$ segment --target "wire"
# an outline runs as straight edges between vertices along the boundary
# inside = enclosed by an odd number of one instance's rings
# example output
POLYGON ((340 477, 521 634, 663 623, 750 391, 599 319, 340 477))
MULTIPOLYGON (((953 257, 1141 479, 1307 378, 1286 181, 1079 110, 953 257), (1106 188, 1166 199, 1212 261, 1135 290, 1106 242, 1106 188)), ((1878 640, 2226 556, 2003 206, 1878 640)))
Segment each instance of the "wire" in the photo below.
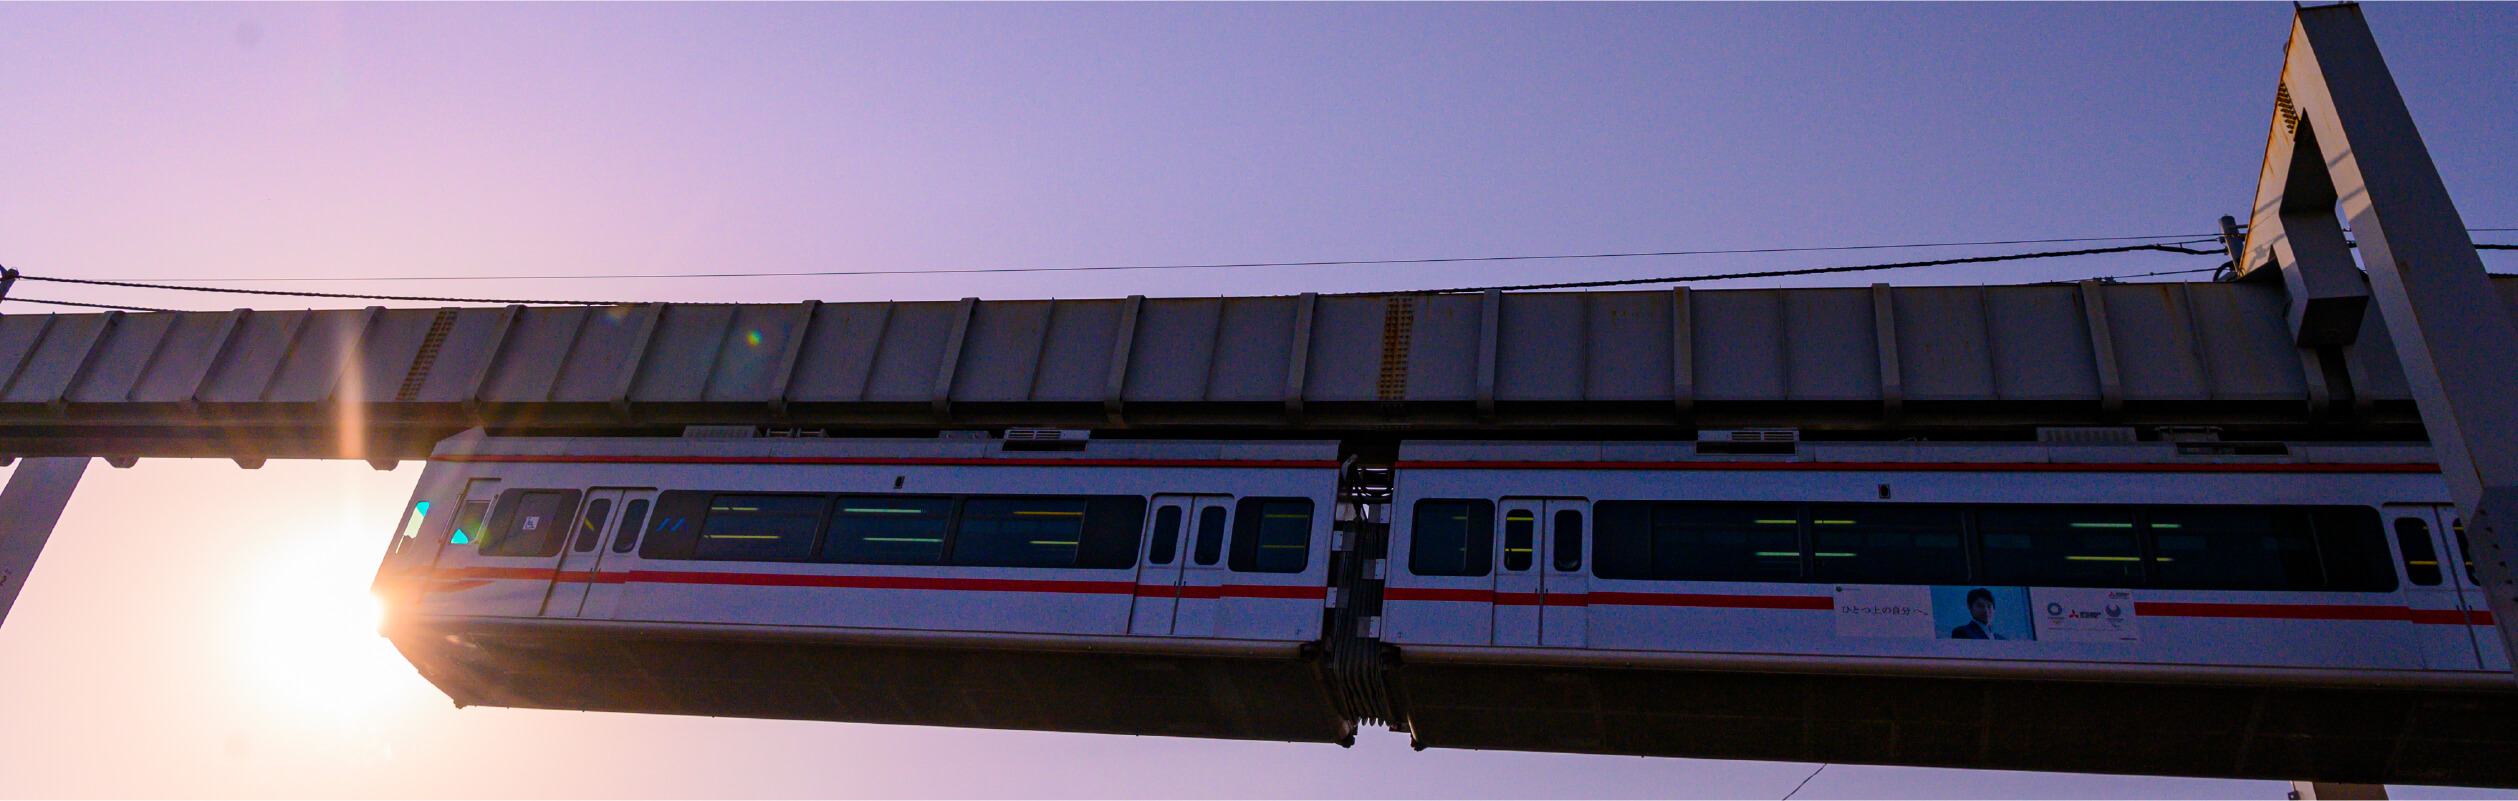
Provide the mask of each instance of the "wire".
MULTIPOLYGON (((1448 294, 1482 292, 1493 290, 1509 291, 1691 282, 1883 270, 1970 263, 1978 263, 2061 257, 2150 250, 2192 255, 2226 256, 2224 251, 2202 250, 2159 244, 2146 244, 2066 251, 2052 251, 1882 264, 1747 272, 1708 275, 1479 287, 1470 287, 1422 291, 1418 294, 1448 294)), ((1381 292, 1340 294, 1391 294, 1381 292)))
POLYGON ((44 300, 40 299, 11 296, 0 299, 0 301, 30 303, 75 307, 144 312, 181 312, 185 310, 76 302, 44 300))
POLYGON ((643 279, 671 279, 1017 273, 1381 265, 1725 255, 1925 248, 2017 244, 2037 244, 2168 239, 2182 239, 2169 245, 2221 241, 2217 235, 2170 235, 2007 240, 1899 244, 1572 254, 1271 262, 1069 267, 989 268, 929 270, 886 270, 646 274, 447 276, 187 278, 153 278, 124 280, 163 283, 282 282, 643 279))
POLYGON ((52 277, 20 274, 19 280, 133 288, 173 290, 230 294, 414 301, 429 302, 543 305, 584 305, 591 306, 634 305, 624 301, 542 300, 409 296, 269 290, 168 285, 153 283, 52 277))
POLYGON ((1799 793, 1807 784, 1833 763, 1822 763, 1819 767, 1806 777, 1789 793, 1783 797, 1783 801, 1789 801, 1799 793))
POLYGON ((2117 279, 2186 274, 2205 272, 2217 272, 2227 268, 2225 264, 2217 267, 2152 272, 2103 276, 2096 276, 2080 280, 2087 281, 2112 281, 2117 279))

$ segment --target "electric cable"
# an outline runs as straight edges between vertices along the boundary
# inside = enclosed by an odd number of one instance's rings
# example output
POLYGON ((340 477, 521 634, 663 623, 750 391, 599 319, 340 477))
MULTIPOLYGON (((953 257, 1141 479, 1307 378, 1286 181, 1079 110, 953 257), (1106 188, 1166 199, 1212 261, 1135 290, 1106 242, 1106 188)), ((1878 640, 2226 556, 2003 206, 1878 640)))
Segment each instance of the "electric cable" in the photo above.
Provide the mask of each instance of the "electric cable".
POLYGON ((183 312, 183 310, 121 305, 47 300, 12 296, 0 298, 3 302, 16 302, 125 311, 146 312, 183 312))
MULTIPOLYGON (((2191 255, 2227 256, 2225 251, 2203 250, 2160 244, 2144 244, 2068 251, 2051 251, 1881 264, 1757 271, 1707 275, 1474 287, 1419 291, 1411 294, 1451 294, 1485 292, 1490 290, 1511 291, 1650 284, 1679 283, 1770 277, 1858 272, 1973 263, 1981 263, 2140 251, 2157 251, 2191 255)), ((1393 294, 1382 292, 1338 293, 1345 295, 1370 294, 1393 294)))
POLYGON ((131 282, 172 283, 405 281, 690 279, 705 278, 816 277, 1115 271, 1419 264, 1760 254, 1951 247, 2020 244, 2039 244, 2172 239, 2171 245, 2221 241, 2219 235, 2171 235, 2030 239, 1872 245, 1828 246, 1570 254, 1226 263, 1174 264, 1118 266, 980 268, 929 270, 872 270, 715 273, 551 275, 313 277, 176 278, 116 279, 131 282))
POLYGON ((408 296, 350 293, 268 290, 174 285, 153 283, 53 277, 21 274, 19 280, 116 287, 249 295, 414 301, 421 302, 508 304, 527 305, 578 305, 593 306, 636 305, 630 301, 549 300, 408 296))

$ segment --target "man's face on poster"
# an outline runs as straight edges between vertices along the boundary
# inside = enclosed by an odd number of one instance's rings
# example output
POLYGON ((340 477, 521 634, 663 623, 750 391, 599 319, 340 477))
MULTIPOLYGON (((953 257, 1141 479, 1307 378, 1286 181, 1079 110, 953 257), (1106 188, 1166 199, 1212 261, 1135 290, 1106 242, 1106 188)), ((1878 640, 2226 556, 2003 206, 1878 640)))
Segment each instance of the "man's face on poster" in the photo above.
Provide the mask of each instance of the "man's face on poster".
POLYGON ((1995 603, 1990 597, 1978 596, 1968 599, 1968 608, 1973 620, 1980 624, 1986 624, 1990 622, 1990 616, 1995 607, 1995 603))

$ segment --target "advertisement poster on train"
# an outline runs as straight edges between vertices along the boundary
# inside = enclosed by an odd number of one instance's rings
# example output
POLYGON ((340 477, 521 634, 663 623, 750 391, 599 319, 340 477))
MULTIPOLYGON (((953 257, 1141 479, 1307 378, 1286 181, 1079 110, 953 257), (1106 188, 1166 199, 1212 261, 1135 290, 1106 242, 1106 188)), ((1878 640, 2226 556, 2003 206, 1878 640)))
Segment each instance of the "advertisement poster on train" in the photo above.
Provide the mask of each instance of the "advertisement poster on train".
POLYGON ((2041 639, 2076 642, 2139 642, 2139 623, 2132 591, 2120 589, 2062 588, 2037 588, 2032 595, 2038 634, 2041 639))
POLYGON ((1839 585, 1834 588, 1835 628, 1838 637, 1928 638, 1932 636, 1931 598, 1927 586, 1839 585))
POLYGON ((1940 639, 1977 640, 2034 640, 2040 637, 2032 622, 2027 587, 1953 585, 1930 587, 1934 635, 1940 639))

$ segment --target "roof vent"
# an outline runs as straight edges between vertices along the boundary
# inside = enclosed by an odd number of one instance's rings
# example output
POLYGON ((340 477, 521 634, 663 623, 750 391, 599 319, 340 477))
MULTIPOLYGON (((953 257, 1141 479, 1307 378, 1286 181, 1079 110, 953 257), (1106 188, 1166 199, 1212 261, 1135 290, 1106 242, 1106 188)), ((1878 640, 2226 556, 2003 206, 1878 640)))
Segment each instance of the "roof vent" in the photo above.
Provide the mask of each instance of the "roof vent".
POLYGON ((2161 426, 2154 429, 2162 441, 2187 443, 2204 442, 2217 442, 2221 440, 2221 428, 2214 426, 2161 426))
POLYGON ((1699 431, 1699 442, 1781 443, 1792 443, 1798 441, 1798 430, 1790 428, 1766 429, 1713 430, 1699 431))
POLYGON ((1701 454, 1793 454, 1797 448, 1798 429, 1777 428, 1771 429, 1710 430, 1700 431, 1697 452, 1701 454))
POLYGON ((757 434, 756 428, 752 426, 718 425, 689 425, 684 428, 683 437, 694 439, 745 439, 754 438, 757 434))
POLYGON ((2104 445, 2137 444, 2139 439, 2135 429, 2130 427, 2041 427, 2036 430, 2039 443, 2062 445, 2104 445))
POLYGON ((1003 437, 1002 449, 1009 451, 1074 451, 1083 450, 1089 441, 1091 432, 1087 430, 1073 429, 1039 429, 1013 428, 1006 431, 1003 437))

